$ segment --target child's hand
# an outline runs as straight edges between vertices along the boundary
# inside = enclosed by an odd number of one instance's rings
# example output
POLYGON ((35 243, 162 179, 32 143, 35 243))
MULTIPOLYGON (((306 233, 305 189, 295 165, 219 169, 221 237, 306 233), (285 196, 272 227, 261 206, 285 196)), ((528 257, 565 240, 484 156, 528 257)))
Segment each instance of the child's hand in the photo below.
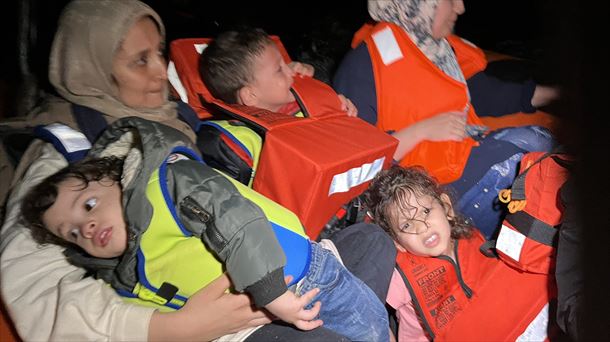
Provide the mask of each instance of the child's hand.
POLYGON ((313 66, 309 64, 293 61, 288 64, 289 68, 294 72, 305 76, 313 77, 315 71, 313 66))
POLYGON ((341 103, 341 110, 346 111, 348 116, 351 117, 356 117, 358 113, 358 111, 354 104, 353 105, 352 101, 347 98, 343 95, 342 94, 338 94, 339 99, 341 103))
POLYGON ((324 324, 320 319, 313 320, 319 313, 322 304, 319 301, 315 303, 313 307, 309 310, 304 309, 319 292, 317 288, 309 291, 300 297, 296 296, 293 292, 287 291, 283 294, 265 306, 267 310, 282 320, 292 324, 302 330, 312 330, 324 324))

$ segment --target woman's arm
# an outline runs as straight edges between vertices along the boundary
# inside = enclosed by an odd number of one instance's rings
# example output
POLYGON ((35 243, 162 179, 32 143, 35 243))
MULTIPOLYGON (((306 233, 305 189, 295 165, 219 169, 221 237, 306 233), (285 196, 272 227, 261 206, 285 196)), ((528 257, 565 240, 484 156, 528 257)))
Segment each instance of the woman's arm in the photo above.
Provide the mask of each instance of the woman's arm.
POLYGON ((60 247, 53 245, 41 247, 32 239, 28 230, 19 221, 19 209, 21 200, 30 187, 38 183, 44 178, 66 165, 65 159, 50 145, 36 142, 41 145, 40 155, 28 169, 20 183, 15 187, 7 204, 7 215, 1 231, 2 243, 0 262, 1 272, 1 288, 3 297, 19 335, 25 340, 142 340, 146 337, 149 319, 154 310, 138 306, 125 304, 108 285, 90 278, 83 279, 85 271, 68 263, 60 247))

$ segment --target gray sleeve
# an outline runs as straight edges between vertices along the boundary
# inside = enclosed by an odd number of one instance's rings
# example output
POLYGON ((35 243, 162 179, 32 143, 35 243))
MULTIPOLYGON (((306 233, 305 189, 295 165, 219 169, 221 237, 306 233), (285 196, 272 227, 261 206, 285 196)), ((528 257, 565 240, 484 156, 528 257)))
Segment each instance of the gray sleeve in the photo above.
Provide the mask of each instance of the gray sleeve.
POLYGON ((170 165, 168 177, 173 178, 176 209, 185 228, 201 238, 207 247, 214 251, 226 267, 228 273, 238 291, 247 290, 255 299, 256 305, 264 305, 286 291, 286 286, 283 280, 283 267, 286 262, 286 258, 269 222, 260 208, 255 204, 240 194, 233 184, 223 176, 205 165, 192 161, 183 161, 170 165))

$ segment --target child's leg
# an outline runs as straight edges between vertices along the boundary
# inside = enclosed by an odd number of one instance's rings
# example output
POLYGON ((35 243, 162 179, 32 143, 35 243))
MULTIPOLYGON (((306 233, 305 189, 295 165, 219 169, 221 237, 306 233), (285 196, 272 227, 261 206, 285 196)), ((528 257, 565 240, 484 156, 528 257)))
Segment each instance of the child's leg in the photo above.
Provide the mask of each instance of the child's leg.
POLYGON ((320 289, 320 293, 316 297, 312 303, 319 300, 322 304, 319 317, 324 321, 324 327, 341 334, 355 341, 389 341, 389 324, 386 310, 384 305, 370 288, 341 265, 331 252, 322 248, 317 243, 312 243, 312 251, 309 271, 297 290, 297 294, 302 294, 316 287, 320 289))

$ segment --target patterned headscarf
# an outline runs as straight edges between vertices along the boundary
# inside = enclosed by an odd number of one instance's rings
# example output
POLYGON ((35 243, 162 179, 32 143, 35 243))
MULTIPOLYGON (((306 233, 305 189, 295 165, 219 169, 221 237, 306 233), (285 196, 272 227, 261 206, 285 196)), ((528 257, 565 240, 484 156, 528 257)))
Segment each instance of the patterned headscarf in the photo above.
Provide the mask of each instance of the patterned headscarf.
MULTIPOLYGON (((129 29, 142 18, 149 17, 156 23, 163 39, 165 38, 165 29, 161 19, 155 11, 145 4, 136 0, 74 0, 63 10, 51 49, 49 67, 49 80, 59 94, 67 101, 95 109, 103 113, 106 119, 110 122, 122 117, 136 116, 162 123, 180 130, 194 138, 194 134, 177 116, 176 103, 168 101, 158 108, 131 108, 122 103, 118 96, 118 90, 113 80, 112 69, 113 59, 129 29)), ((49 110, 54 111, 53 105, 49 110)))
POLYGON ((411 39, 424 54, 429 59, 444 72, 456 80, 465 83, 465 80, 454 53, 448 42, 445 38, 438 39, 432 38, 432 26, 436 11, 439 1, 451 1, 449 0, 368 0, 368 9, 369 13, 374 20, 392 23, 403 28, 411 39))

